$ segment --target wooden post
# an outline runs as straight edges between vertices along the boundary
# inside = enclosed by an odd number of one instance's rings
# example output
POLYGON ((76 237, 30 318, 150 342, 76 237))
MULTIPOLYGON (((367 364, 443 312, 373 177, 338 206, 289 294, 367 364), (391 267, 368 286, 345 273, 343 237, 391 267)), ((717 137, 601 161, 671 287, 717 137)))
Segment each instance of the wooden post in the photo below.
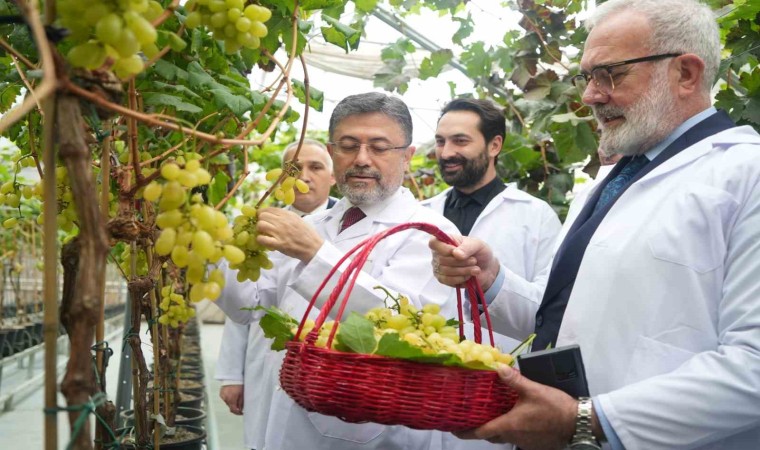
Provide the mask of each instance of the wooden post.
MULTIPOLYGON (((44 368, 45 372, 45 450, 58 450, 57 425, 57 341, 59 329, 58 312, 57 262, 56 181, 54 170, 56 161, 55 148, 55 130, 56 96, 53 94, 44 100, 43 107, 45 113, 43 134, 44 144, 43 160, 45 169, 43 181, 43 245, 44 267, 43 298, 44 306, 43 329, 45 348, 44 368)), ((56 3, 47 0, 46 5, 56 3)))

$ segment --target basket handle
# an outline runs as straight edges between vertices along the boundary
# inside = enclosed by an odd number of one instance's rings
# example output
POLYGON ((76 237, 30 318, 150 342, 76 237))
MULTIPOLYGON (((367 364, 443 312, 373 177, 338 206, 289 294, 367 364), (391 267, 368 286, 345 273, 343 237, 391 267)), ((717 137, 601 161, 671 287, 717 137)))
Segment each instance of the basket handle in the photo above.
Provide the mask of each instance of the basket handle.
MULTIPOLYGON (((364 240, 348 251, 328 273, 312 297, 300 323, 294 339, 299 339, 308 316, 318 297, 340 266, 354 254, 357 254, 339 277, 337 282, 327 301, 320 311, 312 331, 306 336, 306 341, 313 344, 317 336, 317 331, 322 326, 344 288, 346 290, 336 315, 335 323, 339 323, 348 302, 348 298, 369 255, 378 242, 386 237, 396 233, 410 229, 417 229, 428 233, 445 243, 452 245, 457 245, 456 241, 436 226, 428 223, 412 222, 394 226, 364 240)), ((482 289, 475 278, 472 277, 463 283, 470 300, 475 342, 481 343, 482 339, 478 303, 482 306, 486 320, 490 343, 494 347, 494 341, 491 321, 482 289)), ((457 286, 457 310, 459 317, 460 336, 463 336, 463 314, 461 292, 461 286, 457 286)), ((329 348, 333 341, 337 328, 333 326, 326 344, 329 348)))

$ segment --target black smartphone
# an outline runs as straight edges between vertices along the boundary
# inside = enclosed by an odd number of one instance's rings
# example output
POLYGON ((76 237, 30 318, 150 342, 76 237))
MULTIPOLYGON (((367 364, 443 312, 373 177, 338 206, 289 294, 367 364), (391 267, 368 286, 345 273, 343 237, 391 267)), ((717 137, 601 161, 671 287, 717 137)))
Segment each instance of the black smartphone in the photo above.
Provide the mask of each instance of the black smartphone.
POLYGON ((559 389, 576 398, 589 396, 587 381, 580 348, 577 344, 518 355, 517 360, 520 372, 527 378, 533 381, 559 389))

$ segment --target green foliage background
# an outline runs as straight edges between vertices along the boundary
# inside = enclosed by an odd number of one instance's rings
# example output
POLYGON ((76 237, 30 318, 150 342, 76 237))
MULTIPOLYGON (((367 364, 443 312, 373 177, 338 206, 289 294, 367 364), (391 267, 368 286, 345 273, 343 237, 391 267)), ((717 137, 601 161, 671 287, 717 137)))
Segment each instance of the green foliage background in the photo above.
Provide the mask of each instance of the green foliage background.
MULTIPOLYGON (((349 52, 361 47, 364 27, 377 6, 403 17, 431 10, 459 25, 450 42, 421 62, 418 76, 422 79, 437 77, 447 64, 455 62, 463 66, 476 87, 468 92, 452 84, 451 96, 489 97, 505 107, 510 130, 497 169, 505 181, 516 181, 521 188, 550 202, 563 217, 579 166, 593 174, 596 169, 596 126, 589 109, 581 104, 569 78, 578 71, 578 61, 586 33, 578 24, 577 15, 587 6, 585 1, 557 0, 513 0, 500 2, 501 8, 520 14, 519 28, 493 31, 504 35, 496 46, 470 38, 477 25, 461 0, 305 0, 298 3, 301 9, 295 52, 301 54, 310 34, 320 33, 325 40, 349 52)), ((182 35, 189 45, 182 52, 170 52, 135 80, 145 111, 169 114, 201 131, 234 135, 268 100, 267 92, 252 91, 247 76, 253 72, 277 70, 271 60, 260 50, 244 50, 230 56, 206 33, 196 29, 182 35)), ((725 109, 737 123, 760 127, 760 34, 760 3, 748 0, 708 0, 719 17, 725 49, 716 96, 716 106, 725 109)), ((216 176, 211 200, 222 199, 227 185, 240 174, 223 169, 241 160, 244 151, 265 169, 280 163, 274 154, 299 133, 291 126, 301 115, 295 106, 289 110, 275 140, 259 149, 233 147, 210 162, 216 176)), ((382 51, 384 67, 375 74, 375 85, 401 94, 408 88, 409 74, 401 71, 416 46, 408 37, 401 37, 382 51)), ((268 25, 270 32, 261 45, 272 54, 279 49, 291 49, 293 31, 290 20, 297 3, 293 0, 258 0, 275 12, 268 25)), ((0 113, 7 112, 25 86, 16 66, 7 52, 0 50, 0 113)), ((40 114, 30 114, 5 133, 26 155, 40 148, 40 114)), ((141 150, 155 156, 182 141, 182 134, 143 126, 139 128, 141 150)), ((1 25, 0 38, 34 62, 37 53, 25 25, 1 25)), ((435 174, 434 161, 419 155, 413 165, 417 182, 426 197, 444 188, 435 174)), ((166 43, 169 31, 176 31, 186 14, 181 6, 170 20, 159 27, 159 43, 166 43)), ((310 86, 309 106, 320 111, 325 97, 318 86, 310 86)), ((278 100, 256 128, 259 133, 267 128, 283 104, 278 100)), ((294 80, 295 97, 306 104, 305 86, 302 80, 294 80)), ((0 0, 0 15, 17 14, 15 7, 9 0, 0 0)), ((185 145, 202 153, 214 150, 207 144, 191 141, 185 145)), ((23 73, 31 81, 41 78, 39 69, 23 73)), ((90 123, 97 137, 100 125, 92 111, 90 123)), ((14 172, 1 170, 0 177, 5 181, 14 172)), ((58 46, 65 53, 66 40, 58 46)))

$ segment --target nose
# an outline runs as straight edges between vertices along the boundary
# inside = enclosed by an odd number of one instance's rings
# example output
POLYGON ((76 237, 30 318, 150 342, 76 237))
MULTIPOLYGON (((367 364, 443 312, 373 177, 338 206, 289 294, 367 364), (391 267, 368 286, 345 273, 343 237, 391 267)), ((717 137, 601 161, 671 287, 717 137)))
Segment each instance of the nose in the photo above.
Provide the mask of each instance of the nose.
POLYGON ((592 105, 606 103, 609 99, 609 95, 602 92, 598 87, 596 83, 592 79, 592 81, 588 83, 584 92, 583 91, 582 99, 583 103, 587 105, 592 105))
POLYGON ((306 167, 305 167, 301 169, 299 177, 302 181, 306 182, 310 181, 311 175, 311 170, 306 167))
POLYGON ((363 143, 360 147, 354 158, 354 164, 361 166, 366 166, 370 165, 371 161, 371 154, 368 145, 363 143))

